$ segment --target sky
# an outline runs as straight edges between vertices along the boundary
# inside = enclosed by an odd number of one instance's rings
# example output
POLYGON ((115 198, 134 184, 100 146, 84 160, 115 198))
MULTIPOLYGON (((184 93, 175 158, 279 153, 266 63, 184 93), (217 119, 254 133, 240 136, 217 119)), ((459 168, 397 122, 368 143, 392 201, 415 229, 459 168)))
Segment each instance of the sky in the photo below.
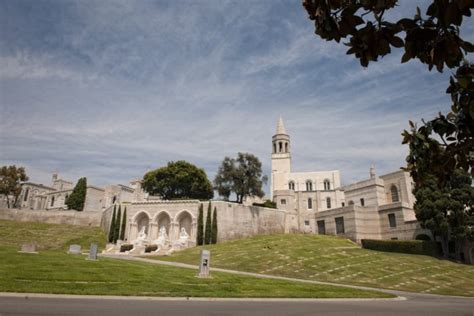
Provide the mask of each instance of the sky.
MULTIPOLYGON (((142 177, 146 171, 163 166, 169 161, 186 160, 204 169, 212 181, 223 158, 242 152, 254 153, 261 160, 265 174, 269 176, 271 168, 271 140, 280 114, 291 137, 292 171, 340 170, 343 184, 366 179, 373 163, 378 174, 395 171, 403 166, 409 148, 401 145, 401 132, 408 127, 408 120, 429 119, 449 109, 450 101, 445 91, 451 72, 437 73, 415 60, 400 64, 400 49, 364 69, 354 57, 345 54, 347 47, 333 42, 327 42, 314 35, 314 28, 299 0, 185 1, 109 0, 93 1, 0 0, 0 164, 25 166, 31 181, 49 185, 53 171, 72 181, 86 175, 88 183, 98 186, 127 182, 142 177)), ((402 0, 390 17, 414 16, 417 4, 425 12, 429 1, 402 0)), ((462 35, 468 40, 474 41, 474 26, 472 18, 464 22, 462 35)))

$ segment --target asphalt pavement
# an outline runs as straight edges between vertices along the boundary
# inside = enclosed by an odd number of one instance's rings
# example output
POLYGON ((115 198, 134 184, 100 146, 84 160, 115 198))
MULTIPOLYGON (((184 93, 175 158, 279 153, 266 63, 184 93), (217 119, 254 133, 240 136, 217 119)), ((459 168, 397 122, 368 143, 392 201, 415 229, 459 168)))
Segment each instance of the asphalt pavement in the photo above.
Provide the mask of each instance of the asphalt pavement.
POLYGON ((102 316, 133 315, 164 315, 168 316, 181 315, 193 316, 198 315, 269 315, 273 316, 286 315, 298 316, 303 315, 443 315, 474 315, 474 299, 468 298, 416 294, 410 295, 404 299, 351 299, 291 300, 238 300, 212 299, 158 298, 110 297, 105 296, 95 297, 65 295, 45 297, 46 295, 31 296, 23 294, 0 294, 0 316, 15 315, 98 315, 102 316))

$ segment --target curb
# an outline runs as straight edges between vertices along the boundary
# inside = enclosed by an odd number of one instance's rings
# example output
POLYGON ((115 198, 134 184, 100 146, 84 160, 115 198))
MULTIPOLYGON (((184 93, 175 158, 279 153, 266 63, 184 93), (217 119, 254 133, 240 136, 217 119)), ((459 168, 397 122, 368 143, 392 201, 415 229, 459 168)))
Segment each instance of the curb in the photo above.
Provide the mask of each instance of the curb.
POLYGON ((386 298, 231 298, 197 297, 163 297, 141 296, 129 296, 95 295, 81 295, 59 294, 26 293, 5 292, 0 292, 0 298, 21 298, 28 299, 32 298, 61 299, 80 299, 109 300, 126 300, 153 301, 177 301, 216 302, 278 302, 331 302, 354 301, 368 302, 371 301, 403 301, 408 300, 404 297, 386 298))

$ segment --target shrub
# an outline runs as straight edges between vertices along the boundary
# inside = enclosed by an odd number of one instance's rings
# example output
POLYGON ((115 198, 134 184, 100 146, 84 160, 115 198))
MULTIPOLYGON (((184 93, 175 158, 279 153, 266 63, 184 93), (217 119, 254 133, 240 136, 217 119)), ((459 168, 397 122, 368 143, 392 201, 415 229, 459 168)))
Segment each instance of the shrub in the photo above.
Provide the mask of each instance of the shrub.
POLYGON ((73 209, 77 211, 83 211, 86 197, 87 185, 87 181, 85 177, 84 178, 80 178, 77 183, 73 190, 73 191, 66 200, 66 202, 65 202, 68 207, 68 209, 73 209))
POLYGON ((424 255, 435 256, 439 256, 439 251, 437 243, 432 241, 410 240, 403 241, 395 240, 376 240, 362 239, 362 247, 366 249, 389 252, 393 252, 424 255))
POLYGON ((112 216, 109 229, 108 237, 108 241, 109 243, 113 243, 114 241, 114 237, 116 220, 116 206, 114 205, 113 215, 112 216))
POLYGON ((149 253, 153 251, 156 251, 158 248, 159 247, 155 244, 151 244, 153 245, 147 245, 145 249, 145 253, 149 253))
POLYGON ((133 249, 133 245, 131 244, 122 244, 120 248, 120 252, 124 252, 129 251, 133 249))
POLYGON ((204 236, 204 244, 211 244, 211 234, 212 236, 211 228, 212 230, 211 221, 211 204, 209 201, 207 215, 206 220, 204 236))
POLYGON ((217 210, 215 206, 214 209, 212 221, 211 238, 211 244, 216 244, 217 242, 218 229, 217 216, 217 210))
POLYGON ((263 203, 254 203, 251 205, 256 206, 257 206, 269 208, 275 208, 275 209, 277 208, 276 203, 270 200, 267 200, 263 203))
POLYGON ((197 226, 197 237, 196 244, 199 246, 204 244, 204 236, 203 213, 203 206, 204 205, 200 204, 199 209, 198 219, 197 226))

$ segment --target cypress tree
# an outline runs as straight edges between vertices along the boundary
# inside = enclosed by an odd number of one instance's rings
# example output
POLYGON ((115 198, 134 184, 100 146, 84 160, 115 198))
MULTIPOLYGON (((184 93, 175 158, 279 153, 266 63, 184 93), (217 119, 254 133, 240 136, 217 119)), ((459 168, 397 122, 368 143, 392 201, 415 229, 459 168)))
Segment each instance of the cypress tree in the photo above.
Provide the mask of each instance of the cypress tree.
POLYGON ((119 239, 123 241, 125 238, 126 222, 126 215, 127 211, 125 206, 122 221, 121 229, 120 234, 120 235, 119 239))
POLYGON ((212 221, 211 243, 214 244, 218 243, 217 242, 217 235, 218 231, 217 220, 217 210, 215 206, 214 209, 212 221))
POLYGON ((207 215, 206 220, 205 233, 204 240, 204 244, 210 244, 211 242, 211 203, 209 200, 207 215))
POLYGON ((204 229, 203 216, 203 206, 204 205, 200 204, 198 217, 197 230, 196 244, 199 246, 203 245, 204 241, 203 231, 204 229))
POLYGON ((87 181, 85 177, 79 179, 71 194, 69 196, 66 201, 66 205, 68 206, 68 209, 73 209, 77 211, 83 211, 86 197, 87 185, 87 181))
POLYGON ((114 238, 115 227, 115 223, 116 211, 115 204, 114 207, 113 214, 112 216, 110 226, 108 237, 109 244, 110 243, 112 243, 114 238))
POLYGON ((119 205, 117 214, 115 223, 115 227, 114 238, 113 242, 116 243, 118 239, 120 234, 121 220, 121 205, 119 205))

